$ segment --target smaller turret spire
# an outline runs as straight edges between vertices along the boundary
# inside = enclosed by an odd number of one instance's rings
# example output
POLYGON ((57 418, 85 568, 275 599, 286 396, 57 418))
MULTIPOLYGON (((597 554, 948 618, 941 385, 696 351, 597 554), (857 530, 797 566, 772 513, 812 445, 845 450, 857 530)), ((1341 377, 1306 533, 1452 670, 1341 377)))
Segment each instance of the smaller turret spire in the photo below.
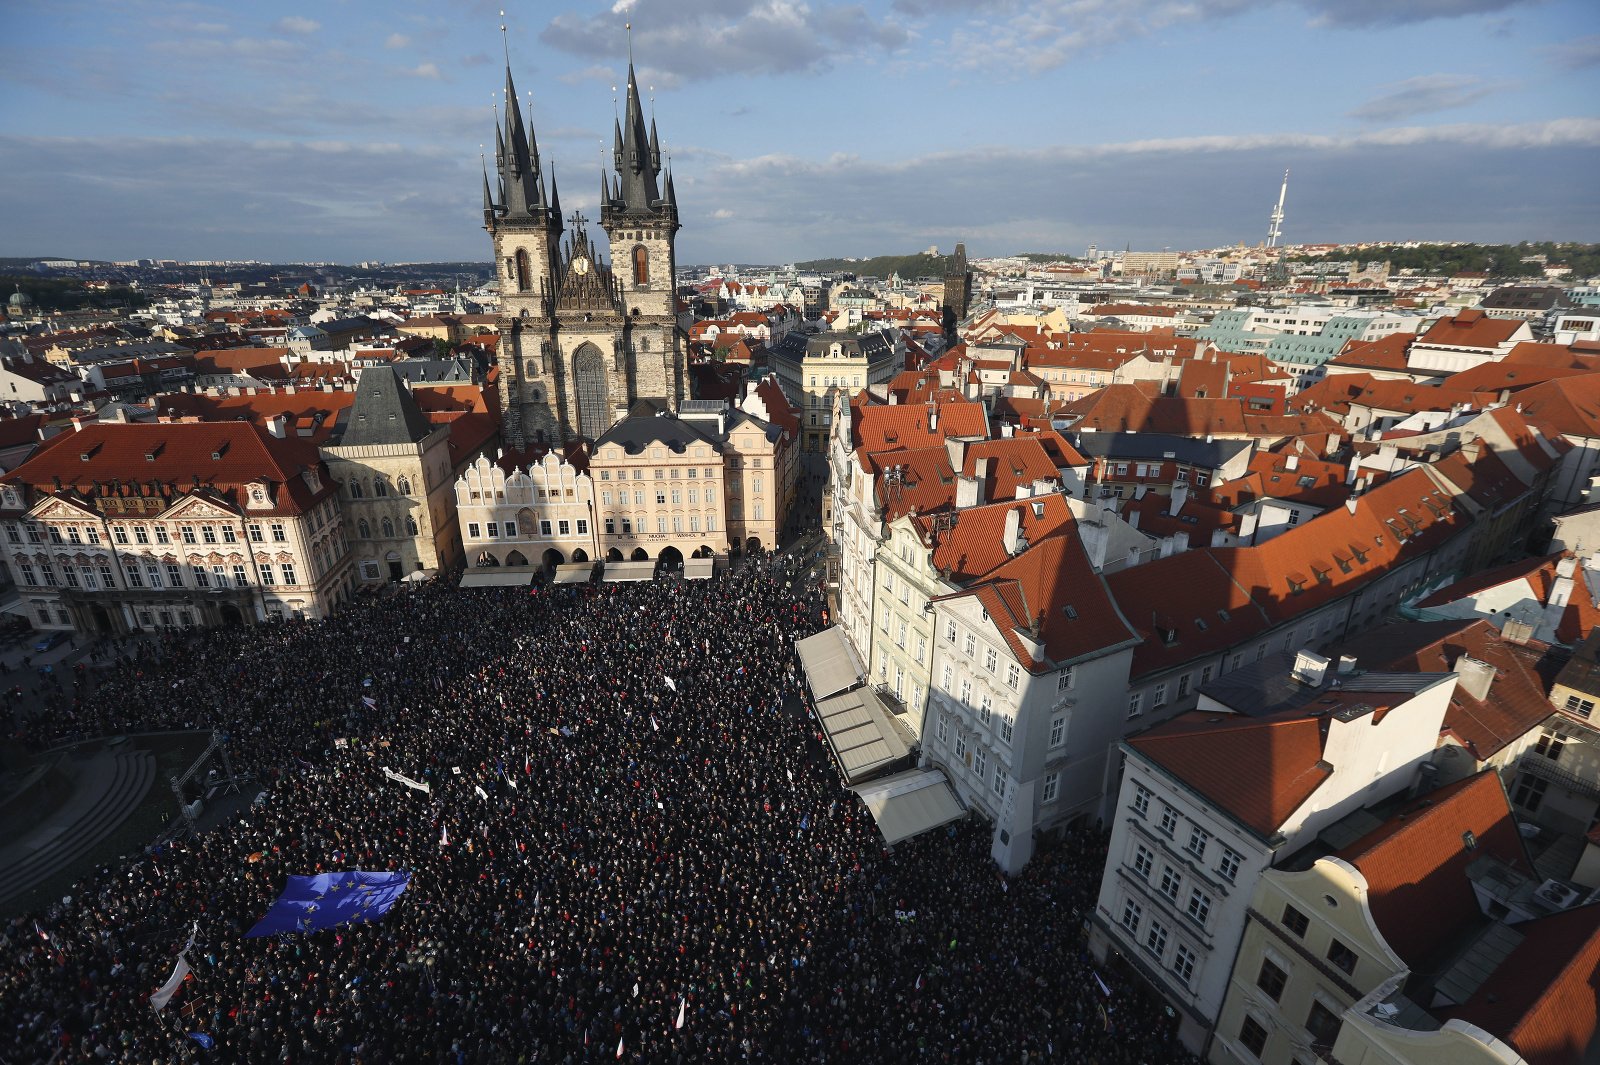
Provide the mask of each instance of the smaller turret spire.
POLYGON ((486 164, 481 154, 480 161, 483 171, 483 205, 484 225, 486 229, 491 229, 494 223, 496 212, 495 205, 491 193, 486 164))

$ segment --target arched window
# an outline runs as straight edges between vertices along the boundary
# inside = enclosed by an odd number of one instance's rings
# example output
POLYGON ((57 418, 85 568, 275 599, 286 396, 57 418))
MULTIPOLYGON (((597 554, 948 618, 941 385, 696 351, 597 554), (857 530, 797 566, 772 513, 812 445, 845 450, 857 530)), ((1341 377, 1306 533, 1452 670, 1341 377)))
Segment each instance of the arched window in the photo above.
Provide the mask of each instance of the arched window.
POLYGON ((528 359, 525 363, 524 373, 528 376, 536 376, 538 372, 536 360, 528 359))
POLYGON ((370 526, 368 522, 365 518, 358 519, 358 534, 359 538, 364 539, 370 538, 370 526))
POLYGON ((632 254, 635 285, 643 286, 649 283, 649 270, 648 251, 644 246, 640 245, 634 247, 632 254))
POLYGON ((382 476, 374 477, 373 487, 374 495, 378 497, 385 497, 389 494, 387 482, 382 476))
POLYGON ((392 520, 388 517, 383 517, 381 525, 383 538, 393 538, 394 534, 394 526, 392 520))
POLYGON ((594 345, 585 343, 574 355, 572 366, 578 409, 580 434, 593 440, 611 426, 611 416, 607 377, 602 354, 594 345))
POLYGON ((352 479, 348 485, 349 493, 350 497, 356 499, 363 498, 364 492, 362 482, 358 479, 352 479))
POLYGON ((419 530, 418 525, 414 517, 408 515, 405 519, 405 526, 407 534, 413 536, 418 535, 419 530))
POLYGON ((529 258, 525 249, 519 249, 515 255, 518 291, 527 291, 531 288, 529 258))
POLYGON ((397 478, 396 487, 399 494, 404 495, 411 495, 411 488, 409 480, 406 476, 402 475, 397 478))

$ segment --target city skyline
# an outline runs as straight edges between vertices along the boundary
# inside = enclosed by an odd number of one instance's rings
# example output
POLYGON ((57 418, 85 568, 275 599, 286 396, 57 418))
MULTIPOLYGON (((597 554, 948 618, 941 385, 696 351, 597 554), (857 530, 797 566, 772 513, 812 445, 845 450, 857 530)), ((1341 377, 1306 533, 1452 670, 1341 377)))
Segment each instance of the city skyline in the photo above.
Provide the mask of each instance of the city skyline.
MULTIPOLYGON (((598 167, 610 137, 612 85, 621 86, 631 19, 634 55, 674 166, 684 221, 680 262, 780 262, 829 255, 905 253, 964 239, 974 255, 1107 247, 1203 247, 1263 240, 1283 169, 1292 168, 1283 241, 1600 239, 1600 200, 1585 177, 1600 157, 1600 36, 1578 1, 1436 0, 1374 5, 1301 0, 1245 10, 1237 3, 1031 4, 913 0, 868 4, 622 0, 612 6, 508 7, 506 48, 545 160, 555 163, 565 207, 594 216, 598 167)), ((255 16, 217 5, 148 1, 106 11, 86 4, 31 5, 14 12, 1 53, 13 103, 0 148, 12 162, 8 255, 358 261, 487 260, 490 244, 480 229, 479 145, 493 158, 491 105, 503 80, 498 7, 485 3, 288 10, 255 16)))

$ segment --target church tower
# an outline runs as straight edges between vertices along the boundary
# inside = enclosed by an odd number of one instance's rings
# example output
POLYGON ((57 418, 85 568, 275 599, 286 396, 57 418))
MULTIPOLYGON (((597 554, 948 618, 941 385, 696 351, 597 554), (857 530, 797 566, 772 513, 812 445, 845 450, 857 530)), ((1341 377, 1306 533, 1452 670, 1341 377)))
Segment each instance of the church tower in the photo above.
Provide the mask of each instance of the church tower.
POLYGON ((947 259, 943 284, 943 303, 942 324, 948 341, 954 343, 959 324, 966 316, 970 307, 972 284, 972 275, 967 262, 964 243, 957 243, 953 254, 947 259))
POLYGON ((574 214, 567 242, 553 170, 547 190, 531 123, 525 126, 508 67, 504 124, 496 132, 496 183, 484 176, 484 226, 491 236, 501 297, 498 381, 503 420, 501 433, 510 447, 556 446, 576 438, 595 440, 641 398, 656 398, 677 409, 686 388, 683 348, 676 328, 674 236, 679 226, 670 173, 662 186, 659 142, 652 122, 647 139, 634 70, 629 62, 627 136, 619 125, 615 132, 616 178, 602 172, 601 224, 610 239, 610 264, 601 259, 591 244, 585 218, 574 214))

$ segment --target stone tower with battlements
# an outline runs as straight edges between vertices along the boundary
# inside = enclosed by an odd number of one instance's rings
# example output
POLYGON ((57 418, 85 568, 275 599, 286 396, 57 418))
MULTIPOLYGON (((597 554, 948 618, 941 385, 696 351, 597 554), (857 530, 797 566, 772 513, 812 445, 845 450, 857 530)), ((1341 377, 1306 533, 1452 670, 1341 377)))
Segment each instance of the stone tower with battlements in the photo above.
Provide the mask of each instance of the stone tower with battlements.
POLYGON ((609 261, 601 258, 581 215, 572 215, 570 234, 562 217, 553 169, 547 189, 531 121, 526 127, 508 68, 505 119, 496 132, 496 181, 484 174, 484 225, 492 237, 501 296, 498 377, 505 443, 513 449, 558 445, 579 437, 593 442, 639 399, 657 399, 675 410, 686 395, 684 349, 675 314, 675 235, 680 226, 672 176, 664 168, 653 118, 647 127, 632 62, 628 69, 626 117, 615 128, 614 174, 602 169, 600 223, 609 240, 609 261))

